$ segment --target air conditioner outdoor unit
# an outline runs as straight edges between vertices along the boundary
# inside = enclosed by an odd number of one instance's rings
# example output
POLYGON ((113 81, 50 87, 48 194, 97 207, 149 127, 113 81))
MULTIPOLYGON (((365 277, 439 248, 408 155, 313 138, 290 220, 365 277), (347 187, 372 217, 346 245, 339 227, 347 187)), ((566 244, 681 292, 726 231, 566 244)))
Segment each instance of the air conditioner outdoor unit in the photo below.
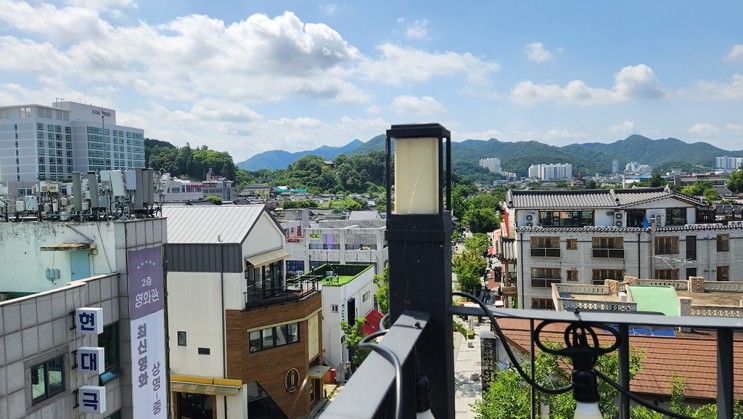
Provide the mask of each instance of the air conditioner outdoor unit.
POLYGON ((526 220, 528 221, 532 221, 533 219, 533 215, 531 214, 527 214, 526 216, 526 220))
POLYGON ((532 227, 533 225, 533 223, 531 222, 527 222, 526 225, 528 227, 532 227))
POLYGON ((609 216, 613 216, 614 212, 612 211, 607 211, 606 215, 609 216))
POLYGON ((616 212, 615 215, 615 217, 617 220, 621 220, 623 217, 623 213, 621 212, 616 212))
POLYGON ((622 227, 622 223, 623 225, 622 221, 619 221, 619 220, 615 222, 616 227, 622 227))

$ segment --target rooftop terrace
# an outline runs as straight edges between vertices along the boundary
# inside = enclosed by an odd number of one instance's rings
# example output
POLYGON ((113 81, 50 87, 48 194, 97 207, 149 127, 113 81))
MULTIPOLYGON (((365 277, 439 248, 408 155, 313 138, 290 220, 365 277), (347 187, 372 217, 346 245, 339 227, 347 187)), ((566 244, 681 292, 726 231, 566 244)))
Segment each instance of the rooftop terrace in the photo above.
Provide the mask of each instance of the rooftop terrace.
POLYGON ((324 264, 304 275, 297 278, 300 280, 315 280, 324 286, 342 286, 348 284, 358 277, 364 272, 374 267, 370 264, 324 264))

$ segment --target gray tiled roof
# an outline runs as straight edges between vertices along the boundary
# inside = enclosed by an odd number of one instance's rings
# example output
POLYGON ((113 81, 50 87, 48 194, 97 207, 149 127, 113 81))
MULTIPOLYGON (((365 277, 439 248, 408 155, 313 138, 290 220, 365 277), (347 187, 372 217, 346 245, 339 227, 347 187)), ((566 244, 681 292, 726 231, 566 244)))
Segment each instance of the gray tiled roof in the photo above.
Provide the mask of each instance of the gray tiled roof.
POLYGON ((692 198, 672 191, 658 188, 635 188, 627 190, 593 190, 571 191, 530 191, 510 190, 508 206, 519 209, 573 209, 614 208, 630 206, 640 203, 666 198, 674 198, 692 204, 702 204, 692 198))
POLYGON ((164 205, 163 210, 163 217, 167 217, 167 235, 168 243, 175 244, 196 244, 241 243, 244 239, 263 211, 264 205, 242 205, 178 206, 164 205))

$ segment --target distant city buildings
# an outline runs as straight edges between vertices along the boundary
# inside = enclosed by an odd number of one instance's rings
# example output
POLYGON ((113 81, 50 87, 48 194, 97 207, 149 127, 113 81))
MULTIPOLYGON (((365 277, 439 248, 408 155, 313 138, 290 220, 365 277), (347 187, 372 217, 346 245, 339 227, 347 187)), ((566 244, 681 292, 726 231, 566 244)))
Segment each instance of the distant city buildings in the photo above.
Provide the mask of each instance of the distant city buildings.
POLYGON ((541 164, 531 165, 528 170, 528 178, 538 179, 546 181, 555 180, 567 180, 572 178, 572 164, 566 163, 563 164, 560 163, 556 164, 541 164))
POLYGON ((721 157, 716 157, 716 168, 721 170, 728 171, 732 171, 736 170, 742 166, 743 166, 743 158, 739 157, 734 157, 725 156, 721 157))
POLYGON ((612 161, 612 174, 620 173, 619 172, 619 163, 616 159, 612 161))
POLYGON ((0 107, 0 182, 13 182, 47 180, 69 180, 73 171, 83 172, 144 167, 144 138, 142 129, 117 125, 115 110, 68 101, 59 101, 50 106, 27 104, 0 107))
POLYGON ((500 159, 493 157, 489 158, 481 159, 479 161, 479 166, 488 169, 492 173, 502 174, 502 170, 501 163, 500 159))
POLYGON ((163 174, 160 180, 160 186, 163 202, 170 203, 199 201, 211 196, 217 196, 223 201, 232 201, 236 199, 234 187, 234 182, 223 177, 214 175, 210 168, 204 181, 196 181, 181 179, 173 177, 168 173, 163 174))
POLYGON ((625 173, 640 174, 650 174, 652 170, 651 166, 645 164, 641 164, 637 162, 628 162, 625 167, 625 173))

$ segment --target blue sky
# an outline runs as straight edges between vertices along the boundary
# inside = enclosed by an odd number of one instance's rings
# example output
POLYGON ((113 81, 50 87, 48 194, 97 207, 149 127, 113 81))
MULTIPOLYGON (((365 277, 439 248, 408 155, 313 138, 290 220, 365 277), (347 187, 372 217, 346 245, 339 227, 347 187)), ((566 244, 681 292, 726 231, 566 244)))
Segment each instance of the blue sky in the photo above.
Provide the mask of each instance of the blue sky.
POLYGON ((300 150, 373 137, 393 123, 437 121, 451 129, 456 140, 494 137, 506 141, 538 140, 557 145, 590 141, 610 142, 637 133, 654 138, 676 137, 688 141, 706 141, 727 149, 743 149, 743 5, 734 1, 703 4, 676 1, 638 2, 412 2, 202 1, 72 0, 48 2, 0 1, 0 103, 51 103, 57 96, 116 108, 120 123, 144 128, 146 136, 230 151, 238 161, 268 149, 300 150))

